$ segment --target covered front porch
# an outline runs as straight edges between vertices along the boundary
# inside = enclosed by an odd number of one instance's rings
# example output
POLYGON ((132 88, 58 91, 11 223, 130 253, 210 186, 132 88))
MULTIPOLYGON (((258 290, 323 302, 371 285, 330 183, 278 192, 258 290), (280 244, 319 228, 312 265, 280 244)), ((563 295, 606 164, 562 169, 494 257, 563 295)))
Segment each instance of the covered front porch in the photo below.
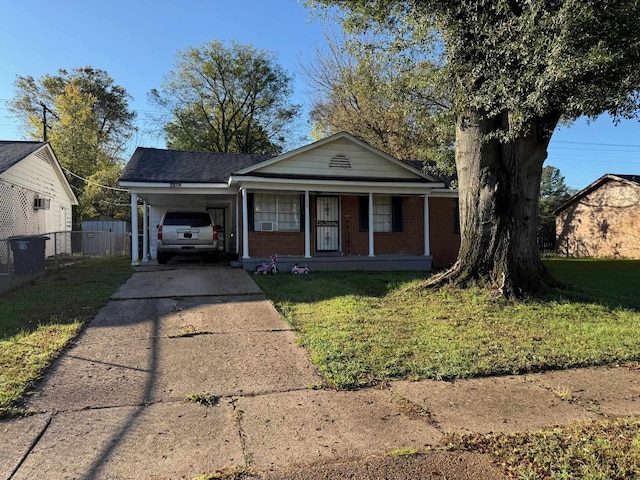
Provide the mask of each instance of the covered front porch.
POLYGON ((270 255, 278 254, 280 269, 288 270, 295 264, 306 265, 313 270, 429 270, 432 266, 430 239, 429 194, 404 191, 402 196, 389 194, 398 190, 378 185, 369 187, 366 193, 354 185, 350 185, 351 192, 339 191, 330 187, 318 190, 316 184, 316 190, 266 190, 241 188, 241 200, 242 222, 240 259, 245 269, 252 270, 270 255), (285 207, 287 217, 292 223, 283 229, 275 211, 271 217, 263 215, 263 210, 275 210, 264 202, 266 198, 275 203, 275 197, 292 203, 285 207))

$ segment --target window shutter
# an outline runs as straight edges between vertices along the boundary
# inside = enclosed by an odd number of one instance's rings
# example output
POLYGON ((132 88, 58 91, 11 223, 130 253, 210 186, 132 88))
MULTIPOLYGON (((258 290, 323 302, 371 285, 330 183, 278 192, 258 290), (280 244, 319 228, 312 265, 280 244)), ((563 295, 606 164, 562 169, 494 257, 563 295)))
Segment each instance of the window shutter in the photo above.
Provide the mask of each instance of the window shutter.
POLYGON ((392 232, 403 232, 403 198, 394 196, 392 199, 392 232))
POLYGON ((254 193, 247 193, 247 204, 248 220, 247 218, 248 224, 248 231, 255 231, 255 226, 254 215, 255 211, 254 204, 255 206, 254 197, 254 193))
POLYGON ((367 232, 369 227, 368 224, 369 202, 369 198, 365 196, 359 196, 359 228, 361 232, 367 232))
POLYGON ((300 197, 300 224, 299 231, 304 233, 305 229, 305 210, 306 212, 305 203, 305 194, 301 194, 300 197))

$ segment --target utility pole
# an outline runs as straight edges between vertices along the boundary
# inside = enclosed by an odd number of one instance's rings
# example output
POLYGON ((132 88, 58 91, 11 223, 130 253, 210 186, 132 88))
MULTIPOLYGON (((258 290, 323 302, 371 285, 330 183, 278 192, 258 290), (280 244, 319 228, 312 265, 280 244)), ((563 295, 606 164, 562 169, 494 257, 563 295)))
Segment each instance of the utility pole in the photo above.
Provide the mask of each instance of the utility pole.
POLYGON ((59 119, 60 118, 43 103, 41 101, 40 105, 42 106, 42 112, 43 134, 43 141, 47 143, 47 129, 50 128, 47 123, 47 112, 51 113, 54 117, 59 119))
POLYGON ((47 127, 48 129, 47 122, 47 117, 46 112, 47 114, 47 108, 45 104, 41 103, 42 108, 43 122, 43 141, 47 143, 47 127))

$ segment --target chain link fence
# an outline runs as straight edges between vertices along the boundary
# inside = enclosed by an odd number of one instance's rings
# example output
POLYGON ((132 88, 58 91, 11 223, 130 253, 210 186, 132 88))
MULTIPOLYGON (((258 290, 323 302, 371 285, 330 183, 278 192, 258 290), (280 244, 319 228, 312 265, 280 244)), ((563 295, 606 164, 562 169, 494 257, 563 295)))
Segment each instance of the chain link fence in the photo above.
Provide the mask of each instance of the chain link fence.
POLYGON ((74 262, 86 257, 131 255, 131 235, 97 231, 62 231, 33 235, 15 236, 0 240, 0 292, 5 291, 30 279, 46 270, 59 268, 65 264, 74 262))

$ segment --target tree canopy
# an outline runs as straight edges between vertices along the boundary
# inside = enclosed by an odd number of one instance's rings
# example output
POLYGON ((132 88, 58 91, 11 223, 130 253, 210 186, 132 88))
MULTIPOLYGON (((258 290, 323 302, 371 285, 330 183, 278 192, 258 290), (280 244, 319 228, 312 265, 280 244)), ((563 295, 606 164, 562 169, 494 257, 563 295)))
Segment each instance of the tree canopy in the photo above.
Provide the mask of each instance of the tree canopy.
POLYGON ((584 116, 595 117, 606 111, 615 119, 635 117, 640 107, 640 68, 640 3, 635 0, 463 0, 459 1, 439 0, 312 0, 307 4, 341 8, 344 28, 358 32, 373 31, 386 37, 393 48, 417 44, 431 47, 432 54, 440 60, 451 95, 451 103, 456 119, 456 161, 460 199, 461 245, 457 262, 450 270, 431 279, 431 286, 453 281, 462 284, 479 279, 487 280, 505 295, 517 295, 544 290, 557 284, 542 265, 536 241, 540 181, 550 139, 559 121, 584 116))
MULTIPOLYGON (((47 136, 61 164, 66 170, 67 177, 79 200, 79 211, 75 211, 74 224, 81 218, 101 214, 109 214, 107 204, 102 202, 103 210, 97 202, 94 207, 85 196, 89 178, 94 175, 114 171, 120 164, 128 141, 136 130, 134 123, 137 114, 129 109, 130 97, 124 88, 115 84, 113 79, 105 71, 84 66, 70 71, 60 69, 57 75, 47 74, 37 79, 30 76, 18 76, 15 84, 16 94, 11 104, 12 111, 22 121, 27 135, 34 140, 42 140, 44 127, 47 132, 47 136), (43 113, 48 115, 45 127, 43 113)), ((108 176, 111 187, 117 187, 117 179, 108 176)), ((102 189, 105 194, 108 189, 102 189)))
POLYGON ((437 80, 441 69, 415 51, 413 55, 398 55, 382 48, 384 41, 373 36, 354 36, 341 39, 328 37, 326 50, 317 49, 315 60, 304 68, 304 73, 315 92, 315 96, 310 114, 316 136, 325 136, 342 131, 346 131, 366 141, 372 145, 400 159, 431 160, 426 168, 431 168, 432 173, 452 174, 455 168, 453 153, 454 128, 453 117, 450 113, 447 91, 440 88, 442 84, 437 80))
POLYGON ((197 48, 189 48, 178 52, 174 70, 167 75, 160 88, 151 90, 149 97, 151 102, 170 114, 172 119, 163 125, 168 148, 176 149, 236 153, 260 153, 275 154, 280 153, 292 121, 298 114, 300 107, 290 102, 292 91, 292 78, 276 61, 273 53, 236 42, 232 42, 228 45, 218 41, 211 41, 197 48))

